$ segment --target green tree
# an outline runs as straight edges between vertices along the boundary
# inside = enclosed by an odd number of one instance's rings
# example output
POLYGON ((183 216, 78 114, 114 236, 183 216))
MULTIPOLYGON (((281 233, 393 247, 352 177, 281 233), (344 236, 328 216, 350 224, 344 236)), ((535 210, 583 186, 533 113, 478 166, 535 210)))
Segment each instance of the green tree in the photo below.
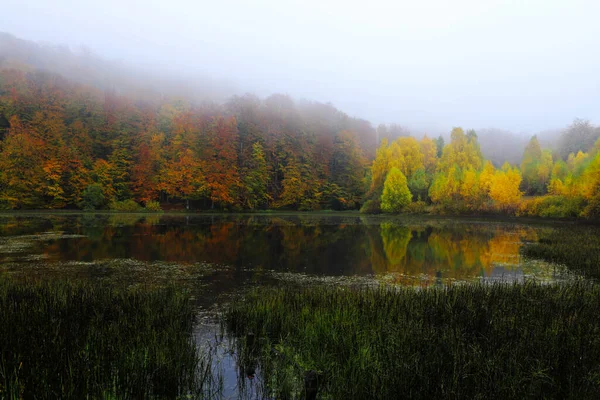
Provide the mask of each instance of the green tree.
POLYGON ((262 145, 257 142, 252 145, 252 153, 248 168, 243 179, 244 187, 244 205, 251 209, 255 209, 264 205, 269 199, 267 191, 267 186, 269 179, 269 171, 262 145))
POLYGON ((436 140, 435 138, 436 151, 437 153, 436 154, 438 159, 442 157, 443 151, 445 144, 444 138, 440 135, 436 140))
POLYGON ((409 189, 415 198, 413 200, 426 200, 429 187, 430 180, 424 168, 419 168, 421 169, 416 170, 410 179, 408 185, 409 189))
POLYGON ((105 197, 103 191, 102 186, 98 184, 93 184, 88 186, 87 186, 83 192, 81 206, 85 210, 95 210, 100 208, 104 205, 105 201, 105 197))
POLYGON ((382 211, 390 213, 400 211, 407 205, 411 203, 412 195, 408 187, 406 177, 398 168, 394 167, 390 171, 387 176, 384 184, 383 193, 381 197, 381 207, 382 211))
POLYGON ((525 193, 530 194, 541 194, 542 190, 538 181, 539 176, 538 172, 542 159, 542 150, 536 135, 533 135, 524 151, 522 161, 520 166, 523 178, 523 183, 522 183, 525 193))
POLYGON ((130 153, 131 145, 126 138, 117 139, 113 144, 113 150, 108 160, 111 166, 110 173, 112 180, 116 200, 122 200, 131 199, 132 195, 130 188, 130 170, 132 162, 132 158, 130 153))
POLYGON ((330 163, 331 179, 332 183, 344 188, 351 198, 344 199, 349 202, 357 201, 361 195, 362 187, 362 181, 364 173, 364 163, 362 151, 359 145, 358 139, 354 133, 349 131, 341 131, 335 137, 333 144, 334 148, 330 163))

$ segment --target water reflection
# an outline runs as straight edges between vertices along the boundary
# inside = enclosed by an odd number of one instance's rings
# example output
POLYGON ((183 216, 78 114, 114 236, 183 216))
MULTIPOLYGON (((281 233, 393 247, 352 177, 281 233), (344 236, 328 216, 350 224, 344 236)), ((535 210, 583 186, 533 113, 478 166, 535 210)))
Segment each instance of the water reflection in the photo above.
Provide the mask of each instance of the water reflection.
POLYGON ((456 220, 396 220, 354 216, 299 216, 231 215, 187 216, 124 214, 40 215, 32 216, 0 216, 0 261, 28 261, 34 253, 47 262, 94 262, 113 259, 131 259, 149 263, 158 261, 183 264, 210 263, 258 274, 264 271, 300 273, 319 275, 373 275, 397 283, 430 285, 450 280, 496 279, 500 276, 519 280, 525 275, 535 275, 541 273, 522 261, 519 251, 524 242, 537 240, 536 227, 499 223, 480 223, 456 220), (24 238, 29 238, 29 245, 23 247, 24 238), (45 232, 63 233, 48 236, 45 232), (14 256, 21 252, 21 258, 14 256))

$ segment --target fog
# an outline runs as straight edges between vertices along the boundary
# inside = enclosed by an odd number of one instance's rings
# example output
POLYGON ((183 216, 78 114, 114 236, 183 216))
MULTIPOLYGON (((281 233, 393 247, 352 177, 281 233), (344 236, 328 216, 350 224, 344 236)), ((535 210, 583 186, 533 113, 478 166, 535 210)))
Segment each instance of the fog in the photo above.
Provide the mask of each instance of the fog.
POLYGON ((93 54, 154 76, 170 76, 192 81, 198 77, 209 78, 220 95, 249 92, 263 96, 277 92, 332 104, 351 115, 368 119, 374 123, 398 123, 410 129, 434 133, 447 132, 454 126, 497 129, 528 133, 564 127, 577 117, 600 123, 600 54, 598 50, 600 1, 535 0, 527 1, 467 0, 441 1, 257 0, 253 1, 117 0, 88 1, 58 0, 4 1, 0 18, 0 29, 23 39, 87 49, 93 54))

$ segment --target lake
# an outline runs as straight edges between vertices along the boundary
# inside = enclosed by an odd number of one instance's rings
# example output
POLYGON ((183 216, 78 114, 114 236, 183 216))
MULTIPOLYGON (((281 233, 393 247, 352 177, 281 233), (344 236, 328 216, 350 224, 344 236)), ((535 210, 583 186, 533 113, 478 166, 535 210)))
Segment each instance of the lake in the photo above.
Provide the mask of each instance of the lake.
POLYGON ((194 286, 194 279, 209 278, 203 285, 220 276, 227 278, 224 289, 248 282, 294 279, 356 278, 410 285, 432 285, 459 281, 540 279, 545 280, 561 279, 553 265, 523 259, 519 250, 525 243, 536 241, 539 230, 552 229, 547 226, 473 220, 363 217, 356 214, 324 216, 318 214, 294 215, 206 215, 82 214, 9 214, 0 216, 0 267, 2 271, 18 275, 79 277, 93 279, 125 279, 133 283, 173 278, 194 286))
POLYGON ((247 288, 265 285, 328 283, 335 285, 397 285, 420 286, 443 285, 456 282, 484 282, 537 280, 547 282, 567 279, 569 275, 559 266, 522 257, 519 250, 527 243, 536 241, 542 231, 552 229, 551 225, 462 219, 407 217, 367 217, 356 214, 218 214, 200 215, 144 214, 31 214, 0 214, 0 273, 27 279, 75 279, 99 281, 117 285, 164 285, 173 283, 191 290, 198 304, 200 319, 196 335, 200 342, 211 344, 215 349, 227 396, 237 395, 239 373, 226 341, 217 341, 219 326, 213 316, 220 306, 247 288))

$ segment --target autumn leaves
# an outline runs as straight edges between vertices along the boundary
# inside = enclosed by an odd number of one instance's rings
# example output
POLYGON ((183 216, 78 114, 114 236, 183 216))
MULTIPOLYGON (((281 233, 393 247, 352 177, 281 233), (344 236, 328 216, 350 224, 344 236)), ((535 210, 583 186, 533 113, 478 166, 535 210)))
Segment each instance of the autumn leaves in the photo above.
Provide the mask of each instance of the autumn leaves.
POLYGON ((489 162, 485 162, 481 153, 475 132, 471 130, 465 134, 461 127, 452 130, 450 143, 441 149, 435 145, 444 141, 434 141, 425 136, 420 142, 411 137, 402 137, 389 144, 385 138, 378 150, 372 168, 372 181, 368 195, 371 199, 370 207, 380 195, 381 212, 399 212, 410 203, 411 199, 415 201, 429 201, 440 210, 453 211, 510 211, 516 209, 522 194, 520 190, 521 178, 519 170, 506 164, 501 169, 497 169, 489 162))

